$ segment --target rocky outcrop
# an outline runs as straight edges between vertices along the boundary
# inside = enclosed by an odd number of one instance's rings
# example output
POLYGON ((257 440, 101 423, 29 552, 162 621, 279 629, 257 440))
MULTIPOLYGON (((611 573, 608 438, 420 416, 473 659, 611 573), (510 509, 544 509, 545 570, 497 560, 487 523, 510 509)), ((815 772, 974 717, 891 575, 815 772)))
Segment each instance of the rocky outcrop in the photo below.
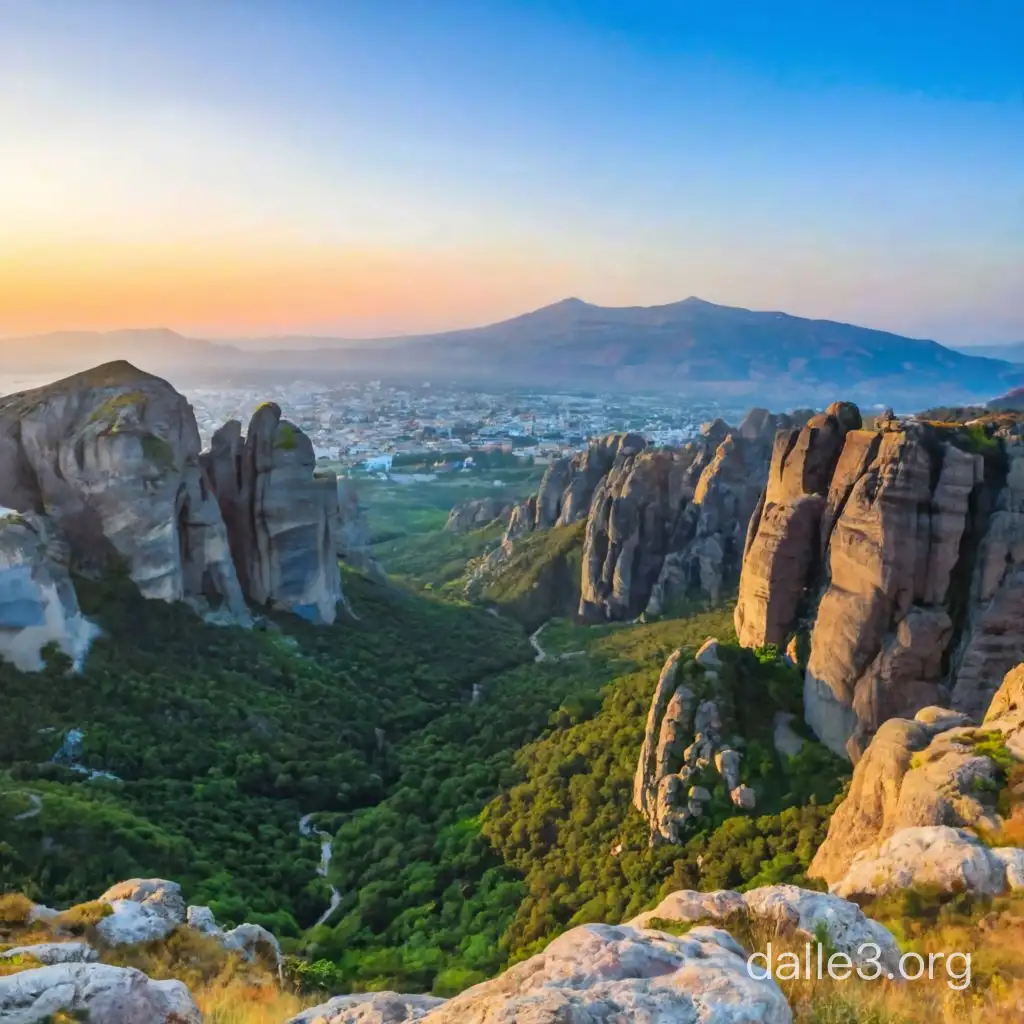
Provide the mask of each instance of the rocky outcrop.
POLYGON ((970 892, 985 895, 996 895, 1024 887, 1024 848, 989 848, 970 832, 945 826, 928 826, 900 830, 884 842, 878 850, 859 853, 833 890, 837 895, 867 897, 924 886, 946 893, 970 892))
POLYGON ((286 610, 315 622, 333 623, 342 594, 337 557, 337 530, 339 515, 337 481, 333 473, 318 473, 312 444, 302 430, 283 418, 280 407, 268 402, 255 412, 243 440, 239 421, 231 421, 215 432, 210 449, 202 459, 229 533, 234 564, 245 595, 256 604, 286 610))
POLYGON ((154 981, 138 970, 95 963, 63 963, 29 970, 0 978, 0 1019, 6 1024, 35 1024, 61 1013, 105 1024, 202 1024, 202 1018, 185 985, 179 981, 154 981))
POLYGON ((739 917, 774 927, 783 933, 789 932, 803 942, 826 940, 835 951, 847 953, 857 965, 875 953, 865 947, 868 943, 878 947, 878 961, 888 970, 897 972, 901 951, 892 934, 882 925, 866 917, 857 905, 837 896, 804 889, 791 885, 773 885, 750 890, 742 894, 728 890, 701 892, 686 890, 673 893, 666 897, 652 910, 639 915, 628 923, 635 928, 657 928, 659 922, 717 924, 727 929, 739 917))
POLYGON ((248 617, 230 555, 226 530, 199 463, 200 440, 191 406, 164 380, 142 372, 125 362, 107 364, 39 389, 0 398, 0 504, 22 512, 46 513, 68 544, 72 562, 82 569, 105 569, 123 564, 145 597, 171 601, 189 599, 222 603, 238 620, 248 617))
POLYGON ((719 674, 725 667, 719 657, 717 641, 708 640, 693 659, 688 661, 680 649, 672 653, 663 667, 650 706, 644 738, 634 779, 633 802, 648 822, 652 842, 680 843, 685 825, 703 816, 705 806, 711 799, 708 785, 722 784, 734 805, 741 810, 752 810, 757 801, 753 790, 740 783, 742 756, 722 738, 730 732, 730 704, 719 674))
POLYGON ((576 522, 587 517, 595 490, 619 457, 626 458, 645 449, 648 442, 641 436, 636 434, 613 434, 589 444, 586 450, 571 457, 558 459, 549 464, 541 480, 537 494, 512 508, 506 538, 510 540, 527 532, 576 522))
POLYGON ((1024 482, 1024 462, 998 438, 980 441, 967 430, 881 417, 875 429, 863 430, 855 407, 837 404, 799 429, 778 435, 768 481, 748 534, 735 619, 740 642, 748 646, 784 645, 796 635, 806 638, 805 715, 809 725, 828 747, 857 760, 882 722, 952 699, 953 706, 980 715, 995 689, 986 681, 999 678, 1024 655, 1024 632, 1011 626, 1024 608, 1024 574, 1018 582, 1015 568, 1024 540, 1024 482))
POLYGON ((961 840, 952 841, 950 833, 998 834, 1004 824, 997 797, 1005 781, 1005 766, 992 755, 998 748, 1024 755, 1024 704, 1021 700, 1024 674, 1023 666, 1007 674, 981 727, 975 725, 962 713, 934 706, 920 710, 914 720, 894 719, 884 722, 856 766, 849 791, 831 819, 828 834, 809 867, 810 876, 823 878, 838 892, 856 892, 863 883, 869 863, 880 859, 892 867, 878 870, 894 877, 914 862, 909 852, 922 836, 939 843, 936 855, 958 864, 966 848, 961 840), (918 839, 900 840, 907 831, 920 833, 918 839), (846 880, 855 863, 859 865, 853 880, 846 880), (929 829, 946 829, 935 833, 921 832, 929 829))
POLYGON ((425 1024, 487 1024, 498 1021, 529 1021, 533 1024, 560 1024, 574 1020, 606 1024, 621 1021, 686 1021, 695 1024, 790 1024, 793 1014, 774 980, 752 980, 746 969, 745 953, 725 931, 699 926, 682 938, 625 926, 585 925, 562 934, 542 952, 450 1000, 424 1017, 425 1024))
POLYGON ((661 615, 675 598, 698 592, 716 602, 738 577, 745 533, 767 474, 772 442, 778 428, 791 420, 755 408, 735 430, 719 419, 703 427, 701 437, 676 450, 644 451, 617 461, 595 490, 587 525, 581 588, 580 616, 593 621, 626 618, 642 613, 661 615))
POLYGON ((44 516, 0 508, 0 657, 26 672, 43 668, 42 650, 49 644, 54 643, 77 667, 81 666, 98 629, 81 614, 76 594, 68 573, 68 550, 44 516))
POLYGON ((498 520, 508 523, 516 505, 504 499, 495 497, 484 497, 460 502, 451 509, 444 528, 448 532, 462 533, 478 529, 498 520))
POLYGON ((28 958, 45 966, 66 963, 80 963, 93 962, 98 958, 98 954, 88 943, 70 941, 68 942, 49 942, 13 947, 0 951, 0 960, 12 960, 20 958, 28 958))
POLYGON ((283 964, 283 957, 280 944, 275 936, 267 929, 259 925, 246 923, 225 931, 218 926, 212 910, 205 906, 188 906, 186 913, 186 924, 191 928, 217 941, 227 950, 240 953, 246 960, 251 961, 259 957, 278 968, 283 964))
POLYGON ((96 928, 99 938, 108 946, 124 945, 163 939, 186 921, 186 908, 179 884, 161 879, 131 879, 112 886, 98 898, 98 902, 108 904, 113 912, 99 921, 96 928))

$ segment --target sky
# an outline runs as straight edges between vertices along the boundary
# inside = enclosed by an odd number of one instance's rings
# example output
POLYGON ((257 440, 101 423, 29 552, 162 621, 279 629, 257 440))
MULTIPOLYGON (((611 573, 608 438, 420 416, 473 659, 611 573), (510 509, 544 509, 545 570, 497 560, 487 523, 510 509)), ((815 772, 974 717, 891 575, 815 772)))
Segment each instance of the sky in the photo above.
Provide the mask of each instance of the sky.
POLYGON ((165 326, 214 339, 264 334, 336 334, 357 337, 446 329, 499 320, 571 295, 605 305, 649 305, 697 295, 713 302, 843 320, 954 343, 1024 341, 1024 6, 1017 0, 858 0, 854 3, 737 0, 518 2, 500 0, 0 0, 0 336, 50 330, 165 326))

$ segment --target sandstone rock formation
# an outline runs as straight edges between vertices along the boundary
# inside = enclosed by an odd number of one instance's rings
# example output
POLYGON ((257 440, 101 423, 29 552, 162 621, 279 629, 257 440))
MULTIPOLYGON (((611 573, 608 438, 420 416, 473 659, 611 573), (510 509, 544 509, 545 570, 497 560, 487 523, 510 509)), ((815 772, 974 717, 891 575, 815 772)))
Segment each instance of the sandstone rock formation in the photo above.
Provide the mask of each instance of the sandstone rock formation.
POLYGON ((921 707, 944 703, 951 689, 953 706, 979 714, 995 689, 985 681, 997 679, 1024 656, 1024 632, 1011 626, 1024 606, 1024 576, 1018 581, 1015 568, 1024 537, 1024 463, 997 438, 978 446, 976 437, 963 430, 881 417, 875 430, 862 430, 856 408, 838 403, 800 429, 778 434, 765 492, 748 531, 735 621, 741 644, 784 646, 797 633, 810 642, 805 677, 805 718, 817 735, 836 752, 857 759, 881 723, 892 717, 911 716, 921 707))
POLYGON ((185 985, 179 981, 154 981, 138 970, 95 963, 63 963, 24 971, 0 978, 0 1019, 6 1024, 36 1024, 62 1013, 105 1024, 202 1024, 202 1018, 185 985))
POLYGON ((337 530, 339 515, 337 482, 333 473, 318 474, 312 444, 301 430, 283 418, 280 407, 269 402, 255 411, 243 440, 239 421, 229 421, 214 434, 211 447, 202 460, 227 527, 235 567, 245 595, 259 605, 287 610, 315 622, 333 623, 342 594, 337 558, 337 530))
POLYGON ((42 388, 0 398, 0 503, 21 512, 41 512, 49 516, 68 543, 73 562, 81 568, 105 569, 123 563, 145 597, 167 600, 208 599, 223 604, 239 619, 247 614, 230 556, 226 530, 199 464, 200 439, 191 407, 166 381, 140 371, 126 362, 109 363, 42 388))
POLYGON ((76 594, 68 573, 68 551, 45 518, 30 512, 21 513, 0 507, 0 656, 23 671, 34 671, 43 668, 42 649, 52 642, 80 668, 92 641, 99 631, 81 614, 76 594))
MULTIPOLYGON (((991 755, 997 744, 1011 753, 1024 753, 1024 704, 1021 700, 1024 672, 1024 665, 1008 674, 980 728, 960 712, 933 707, 920 710, 914 720, 893 719, 883 723, 857 765, 846 797, 833 815, 828 832, 809 869, 810 876, 823 878, 838 892, 857 892, 870 870, 865 866, 878 860, 880 876, 895 878, 913 869, 913 851, 927 840, 919 851, 922 877, 938 885, 940 873, 952 885, 959 876, 952 865, 971 862, 983 866, 988 862, 957 834, 996 834, 1004 825, 996 799, 1005 780, 1003 767, 991 755), (939 867, 927 868, 929 856, 939 867), (899 838, 910 831, 918 838, 899 838)), ((994 866, 987 876, 995 886, 999 869, 994 866)))
POLYGON ((678 449, 660 451, 644 450, 618 459, 595 490, 587 524, 581 587, 580 616, 592 620, 627 618, 645 611, 651 616, 663 613, 673 598, 699 592, 716 601, 738 577, 746 528, 767 474, 772 443, 777 429, 791 421, 759 409, 752 410, 735 431, 719 419, 705 426, 701 437, 678 449))
POLYGON ((649 823, 652 842, 681 842, 683 827, 693 819, 699 819, 712 796, 706 786, 717 778, 740 810, 752 810, 756 802, 754 791, 740 783, 741 755, 723 739, 730 727, 727 696, 721 685, 720 671, 725 668, 720 658, 717 641, 708 640, 693 659, 687 662, 681 649, 669 656, 662 670, 650 706, 644 738, 634 779, 633 802, 649 823))
POLYGON ((673 893, 666 897, 652 910, 639 915, 627 924, 636 928, 656 928, 658 921, 717 924, 728 930, 731 921, 742 916, 768 924, 774 924, 781 932, 790 931, 803 941, 820 941, 823 931, 833 949, 849 955, 856 965, 874 952, 863 947, 870 942, 879 947, 878 959, 887 970, 897 972, 901 951, 893 936, 884 926, 866 917, 856 904, 836 896, 784 884, 757 888, 741 894, 728 890, 701 892, 686 890, 673 893))
POLYGON ((460 502, 451 509, 444 528, 449 532, 460 533, 478 529, 500 519, 508 524, 516 504, 497 497, 484 497, 460 502))
POLYGON ((725 931, 699 926, 682 938, 624 926, 584 925, 562 934, 542 952, 454 998, 421 1018, 427 1024, 488 1024, 499 1021, 528 1021, 532 1024, 561 1024, 572 1021, 612 1024, 623 1020, 644 1024, 673 1021, 697 1024, 790 1024, 793 1014, 774 980, 754 981, 746 970, 745 953, 725 931))

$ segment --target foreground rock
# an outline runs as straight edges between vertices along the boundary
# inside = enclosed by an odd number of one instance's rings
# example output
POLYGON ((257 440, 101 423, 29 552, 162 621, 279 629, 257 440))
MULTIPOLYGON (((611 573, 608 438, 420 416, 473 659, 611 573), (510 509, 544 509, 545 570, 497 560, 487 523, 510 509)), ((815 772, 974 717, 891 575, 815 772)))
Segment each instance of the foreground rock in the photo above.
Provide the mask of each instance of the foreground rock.
POLYGON ((68 573, 68 548, 57 537, 52 526, 43 516, 0 508, 0 656, 23 671, 36 671, 43 667, 42 651, 49 644, 55 644, 78 668, 84 660, 92 641, 99 632, 80 612, 76 594, 68 573))
POLYGON ((68 942, 49 942, 13 947, 0 952, 0 960, 11 960, 24 957, 29 958, 47 966, 57 964, 94 962, 98 957, 97 953, 88 943, 72 941, 68 942))
POLYGON ((809 641, 804 703, 807 723, 834 752, 858 759, 883 721, 896 717, 910 718, 922 707, 943 703, 950 690, 954 707, 980 716, 1002 674, 1024 657, 1024 631, 1016 627, 1024 608, 1024 573, 1015 569, 1024 553, 1024 448, 994 437, 980 444, 969 431, 885 418, 872 430, 861 429, 856 407, 838 403, 800 429, 778 434, 767 485, 748 532, 735 619, 741 644, 781 646, 797 634, 809 641))
POLYGON ((240 953, 246 960, 251 961, 260 958, 279 969, 283 963, 283 957, 280 945, 276 937, 268 930, 260 925, 245 923, 225 931, 218 926, 212 910, 205 906, 188 906, 186 913, 186 922, 189 927, 217 941, 227 950, 240 953))
POLYGON ((78 1015, 83 1019, 104 1024, 202 1024, 201 1015, 185 985, 178 981, 154 981, 138 970, 93 963, 64 963, 29 970, 0 978, 0 1020, 7 1024, 37 1024, 59 1013, 78 1015))
POLYGON ((175 601, 187 598, 224 604, 231 614, 245 619, 246 611, 230 555, 226 529, 199 465, 200 438, 191 406, 165 381, 124 362, 109 363, 39 389, 0 398, 0 504, 24 512, 45 512, 68 542, 73 562, 80 567, 102 570, 124 564, 144 597, 175 601))
POLYGON ((186 920, 186 908, 179 884, 161 879, 131 879, 112 886, 99 897, 97 902, 109 904, 113 912, 96 924, 97 934, 106 945, 113 946, 147 942, 165 938, 186 920))
POLYGON ((970 832, 945 826, 903 828, 885 841, 878 849, 857 854, 848 870, 832 890, 840 896, 875 896, 916 887, 927 886, 946 893, 970 892, 986 895, 998 895, 1013 889, 1024 888, 1024 849, 1007 847, 990 848, 970 832))
POLYGON ((290 1019, 286 1024, 411 1024, 425 1019, 430 1012, 443 1004, 445 1000, 425 995, 407 995, 388 992, 379 992, 338 996, 325 1003, 305 1011, 290 1019))
POLYGON ((659 921, 694 923, 718 923, 728 930, 731 923, 744 919, 773 925, 783 934, 794 934, 802 941, 819 941, 823 931, 834 950, 848 954, 856 965, 876 956, 874 950, 864 948, 867 943, 878 947, 878 959, 888 971, 897 972, 901 952, 895 939, 885 927, 865 916, 857 905, 839 897, 788 885, 776 885, 755 889, 742 894, 727 890, 710 892, 682 891, 669 895, 654 909, 636 917, 628 923, 635 928, 657 928, 659 921))
POLYGON ((988 860, 961 836, 998 834, 1005 823, 1000 813, 998 797, 1005 780, 1005 768, 991 755, 1001 746, 1011 755, 1024 745, 1024 669, 1023 665, 1007 674, 982 725, 977 727, 962 713, 938 707, 921 709, 914 720, 894 719, 884 722, 856 767, 848 794, 831 818, 828 834, 809 867, 810 875, 825 879, 836 892, 854 893, 864 884, 873 885, 868 876, 876 869, 881 879, 905 877, 908 870, 920 869, 918 881, 951 886, 962 876, 978 881, 987 891, 1003 889, 998 866, 984 867, 988 860))
POLYGON ((333 623, 342 597, 336 534, 340 518, 336 475, 317 472, 312 442, 298 427, 286 420, 277 404, 266 403, 255 412, 243 439, 239 421, 231 421, 215 432, 210 449, 202 459, 228 530, 234 564, 245 595, 258 605, 287 610, 317 623, 333 623))
POLYGON ((541 953, 513 967, 499 977, 470 989, 421 1018, 429 1024, 485 1024, 519 1021, 535 1024, 565 1024, 577 1021, 592 1024, 665 1024, 678 1021, 682 1024, 790 1024, 793 1014, 774 980, 755 981, 747 974, 745 953, 725 931, 700 926, 681 938, 624 926, 584 925, 559 936, 541 953))

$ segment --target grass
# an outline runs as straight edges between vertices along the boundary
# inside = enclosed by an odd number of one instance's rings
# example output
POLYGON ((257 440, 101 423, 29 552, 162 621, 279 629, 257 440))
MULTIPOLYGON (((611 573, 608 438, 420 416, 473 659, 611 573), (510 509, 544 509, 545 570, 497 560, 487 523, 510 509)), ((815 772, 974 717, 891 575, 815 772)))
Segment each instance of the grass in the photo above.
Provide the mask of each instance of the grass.
POLYGON ((214 982, 197 990, 193 994, 207 1024, 281 1024, 302 1010, 317 1004, 318 1000, 283 991, 274 983, 254 984, 236 980, 214 982))
POLYGON ((427 533, 414 533, 376 545, 373 554, 390 575, 427 588, 436 590, 463 577, 467 562, 484 554, 499 543, 504 532, 504 525, 498 522, 470 532, 462 533, 439 531, 427 533))

